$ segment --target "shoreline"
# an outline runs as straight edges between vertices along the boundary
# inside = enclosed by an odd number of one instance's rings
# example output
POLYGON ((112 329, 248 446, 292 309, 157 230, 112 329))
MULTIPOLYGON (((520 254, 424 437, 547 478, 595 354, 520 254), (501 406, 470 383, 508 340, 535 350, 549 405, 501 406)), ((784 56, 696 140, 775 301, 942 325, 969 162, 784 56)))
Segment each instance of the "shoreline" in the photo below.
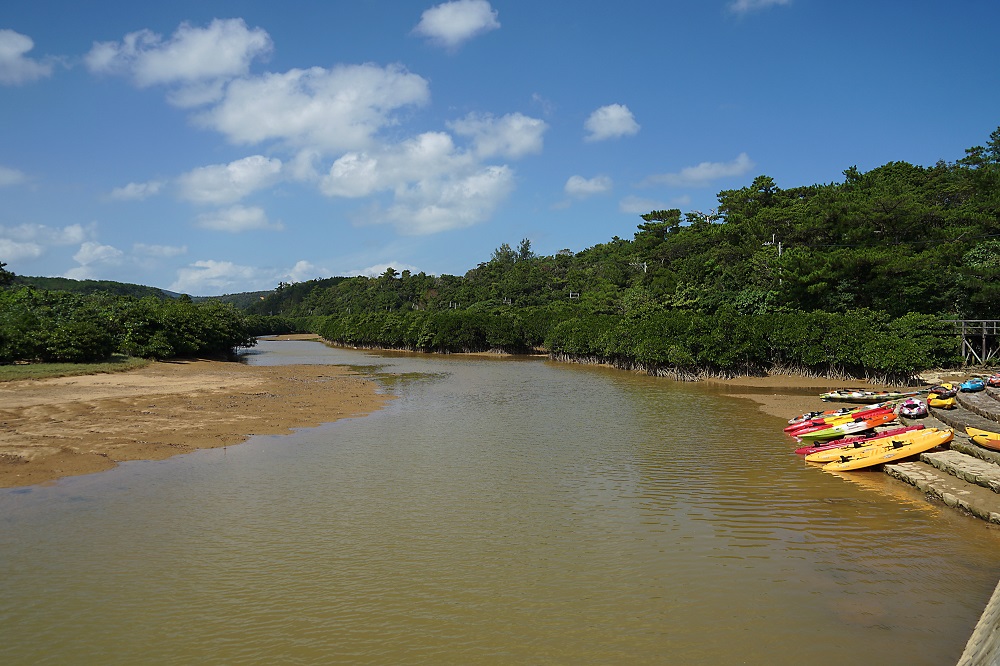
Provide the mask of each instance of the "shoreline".
MULTIPOLYGON (((253 435, 289 434, 295 428, 313 427, 346 418, 366 415, 378 410, 393 397, 378 393, 376 384, 342 366, 312 365, 250 366, 234 362, 192 360, 159 362, 128 372, 0 382, 0 489, 48 483, 66 477, 108 470, 125 461, 158 460, 201 449, 241 444, 253 435)), ((785 420, 809 411, 831 408, 817 395, 850 382, 795 375, 701 379, 727 397, 756 401, 762 412, 785 420)), ((303 340, 332 344, 315 334, 294 334, 268 337, 273 340, 303 340)))
MULTIPOLYGON (((137 370, 122 373, 11 381, 0 384, 0 489, 48 483, 64 477, 109 470, 121 462, 137 460, 159 460, 200 449, 224 447, 241 443, 254 435, 288 434, 295 428, 313 427, 345 418, 363 416, 378 410, 393 397, 378 393, 377 384, 341 366, 323 365, 250 366, 235 362, 192 360, 153 363, 137 370)), ((281 336, 275 339, 303 339, 298 336, 281 336)))

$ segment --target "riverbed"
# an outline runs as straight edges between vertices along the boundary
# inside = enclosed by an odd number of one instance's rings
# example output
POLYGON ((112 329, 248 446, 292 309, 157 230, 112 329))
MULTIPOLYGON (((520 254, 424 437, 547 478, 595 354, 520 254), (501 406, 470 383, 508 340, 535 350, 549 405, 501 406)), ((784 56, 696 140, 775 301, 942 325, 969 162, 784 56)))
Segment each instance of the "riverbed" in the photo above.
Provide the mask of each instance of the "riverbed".
POLYGON ((4 593, 0 598, 0 658, 5 664, 264 663, 487 663, 940 664, 956 662, 1000 574, 1000 532, 926 500, 920 493, 872 471, 839 478, 802 462, 781 430, 783 419, 762 412, 754 401, 728 397, 724 386, 675 382, 603 368, 566 365, 538 359, 372 354, 326 347, 319 343, 263 341, 246 362, 346 365, 377 382, 393 399, 374 414, 157 461, 127 462, 113 470, 0 493, 0 560, 4 568, 4 593))

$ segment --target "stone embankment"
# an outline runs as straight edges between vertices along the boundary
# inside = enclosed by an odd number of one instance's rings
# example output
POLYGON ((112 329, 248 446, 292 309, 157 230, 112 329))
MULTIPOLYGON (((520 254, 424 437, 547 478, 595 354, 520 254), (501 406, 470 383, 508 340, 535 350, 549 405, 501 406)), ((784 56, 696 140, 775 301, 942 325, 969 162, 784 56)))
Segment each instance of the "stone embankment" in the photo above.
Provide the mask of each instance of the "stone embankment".
MULTIPOLYGON (((971 427, 1000 433, 1000 393, 993 389, 975 393, 958 393, 958 406, 948 410, 931 408, 931 415, 919 421, 927 427, 952 428, 956 435, 947 450, 925 453, 916 461, 885 465, 885 472, 910 484, 950 506, 987 521, 1000 524, 1000 453, 976 445, 967 437, 966 428, 971 427)), ((1000 664, 1000 584, 998 584, 969 641, 959 662, 960 666, 1000 664)))

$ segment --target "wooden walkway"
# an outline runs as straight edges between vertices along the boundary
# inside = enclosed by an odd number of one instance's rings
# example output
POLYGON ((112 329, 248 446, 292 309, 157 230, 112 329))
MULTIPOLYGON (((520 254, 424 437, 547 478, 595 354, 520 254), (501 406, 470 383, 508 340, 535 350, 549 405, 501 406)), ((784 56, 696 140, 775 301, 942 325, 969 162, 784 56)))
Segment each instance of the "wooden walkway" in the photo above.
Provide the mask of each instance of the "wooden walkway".
POLYGON ((961 352, 966 365, 985 365, 990 361, 1000 357, 1000 320, 980 320, 946 320, 953 325, 961 340, 961 352))

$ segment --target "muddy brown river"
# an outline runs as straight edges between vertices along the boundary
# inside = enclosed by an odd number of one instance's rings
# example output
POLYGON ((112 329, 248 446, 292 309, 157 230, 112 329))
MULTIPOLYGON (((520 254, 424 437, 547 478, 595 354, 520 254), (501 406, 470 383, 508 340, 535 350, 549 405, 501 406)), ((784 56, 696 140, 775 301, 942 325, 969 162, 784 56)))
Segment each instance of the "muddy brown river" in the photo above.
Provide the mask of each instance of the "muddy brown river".
POLYGON ((264 342, 246 358, 251 364, 328 363, 354 366, 400 397, 374 415, 155 462, 127 463, 111 471, 34 487, 0 490, 0 664, 475 664, 948 664, 956 662, 1000 576, 1000 531, 938 504, 876 470, 835 477, 803 462, 775 419, 750 402, 723 396, 720 388, 537 360, 371 354, 327 348, 317 342, 264 342))

